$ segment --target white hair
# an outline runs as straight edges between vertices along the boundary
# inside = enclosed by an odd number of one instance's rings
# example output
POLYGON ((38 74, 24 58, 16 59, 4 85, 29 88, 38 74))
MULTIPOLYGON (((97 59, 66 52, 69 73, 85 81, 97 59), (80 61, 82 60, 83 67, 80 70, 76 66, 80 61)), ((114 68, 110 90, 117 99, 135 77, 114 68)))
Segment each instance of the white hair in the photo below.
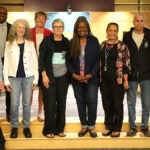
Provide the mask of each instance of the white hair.
POLYGON ((146 21, 146 17, 144 13, 139 12, 135 14, 133 18, 133 21, 135 21, 138 16, 143 16, 144 20, 145 23, 146 21))

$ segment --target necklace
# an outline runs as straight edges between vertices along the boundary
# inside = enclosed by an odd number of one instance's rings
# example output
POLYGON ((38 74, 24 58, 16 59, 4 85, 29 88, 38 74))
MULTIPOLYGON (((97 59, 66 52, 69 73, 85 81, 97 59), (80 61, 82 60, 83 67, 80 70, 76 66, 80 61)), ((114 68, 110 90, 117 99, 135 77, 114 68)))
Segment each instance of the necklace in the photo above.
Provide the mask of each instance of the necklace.
POLYGON ((106 43, 105 54, 105 60, 104 71, 107 71, 107 61, 110 50, 113 48, 113 44, 111 44, 111 45, 106 43))

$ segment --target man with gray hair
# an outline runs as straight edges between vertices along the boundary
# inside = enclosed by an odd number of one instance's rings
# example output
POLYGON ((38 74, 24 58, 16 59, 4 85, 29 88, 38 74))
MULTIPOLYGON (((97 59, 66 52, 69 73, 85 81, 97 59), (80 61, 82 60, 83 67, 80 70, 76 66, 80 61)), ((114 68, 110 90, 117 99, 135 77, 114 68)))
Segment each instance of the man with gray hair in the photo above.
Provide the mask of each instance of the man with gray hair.
MULTIPOLYGON (((10 25, 7 21, 6 23, 7 17, 7 9, 4 7, 0 7, 0 58, 2 59, 2 63, 4 63, 4 56, 5 44, 7 40, 8 33, 11 27, 11 23, 10 25)), ((6 91, 6 115, 7 121, 10 121, 10 92, 6 91)))
POLYGON ((149 29, 144 27, 146 20, 146 16, 142 13, 138 13, 134 16, 133 21, 134 28, 133 26, 130 31, 125 34, 123 38, 123 42, 127 45, 130 51, 131 67, 131 73, 129 76, 129 88, 127 92, 127 96, 128 110, 129 116, 130 130, 126 133, 128 134, 126 135, 131 137, 136 135, 137 131, 137 126, 135 122, 136 120, 136 100, 138 84, 140 86, 142 110, 142 115, 141 120, 142 120, 140 128, 144 136, 149 137, 150 137, 149 127, 148 126, 150 111, 150 31, 149 29))

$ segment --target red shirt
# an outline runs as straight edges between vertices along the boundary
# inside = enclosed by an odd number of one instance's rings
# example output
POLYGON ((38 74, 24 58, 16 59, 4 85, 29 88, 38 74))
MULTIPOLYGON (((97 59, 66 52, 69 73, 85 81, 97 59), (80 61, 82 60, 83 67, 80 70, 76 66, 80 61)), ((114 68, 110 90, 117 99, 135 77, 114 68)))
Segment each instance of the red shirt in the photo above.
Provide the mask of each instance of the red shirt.
MULTIPOLYGON (((31 29, 32 39, 33 39, 35 47, 36 49, 36 27, 32 28, 31 29)), ((52 31, 47 28, 44 28, 44 30, 43 39, 48 36, 52 34, 52 31)))

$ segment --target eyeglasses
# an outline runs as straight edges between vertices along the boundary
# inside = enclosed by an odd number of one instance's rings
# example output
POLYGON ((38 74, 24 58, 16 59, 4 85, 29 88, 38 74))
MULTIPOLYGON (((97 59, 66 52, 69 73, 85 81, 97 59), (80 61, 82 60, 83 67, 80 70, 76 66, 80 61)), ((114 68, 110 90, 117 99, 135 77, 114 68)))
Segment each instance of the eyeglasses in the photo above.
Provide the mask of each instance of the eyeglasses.
POLYGON ((53 28, 60 28, 58 29, 63 28, 64 28, 64 26, 53 26, 53 28))

